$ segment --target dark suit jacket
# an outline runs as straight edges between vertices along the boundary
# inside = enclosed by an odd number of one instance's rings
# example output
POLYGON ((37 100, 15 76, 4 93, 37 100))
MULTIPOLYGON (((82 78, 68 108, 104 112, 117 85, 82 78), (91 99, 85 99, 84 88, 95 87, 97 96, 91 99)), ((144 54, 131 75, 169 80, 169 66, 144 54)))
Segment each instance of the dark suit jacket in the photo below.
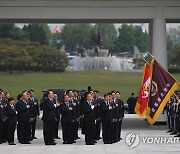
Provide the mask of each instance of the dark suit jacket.
POLYGON ((16 109, 18 113, 17 118, 18 116, 18 121, 25 121, 29 120, 30 116, 29 109, 27 109, 26 104, 22 101, 24 100, 19 100, 17 104, 16 105, 16 109))
POLYGON ((30 115, 32 118, 35 117, 39 116, 39 108, 38 101, 35 97, 34 100, 34 101, 29 98, 28 103, 31 107, 30 110, 30 115), (37 102, 37 105, 34 105, 34 102, 37 102))
POLYGON ((85 122, 94 121, 95 121, 95 115, 94 111, 88 103, 86 100, 84 103, 84 118, 85 122))
POLYGON ((112 114, 112 110, 109 110, 109 108, 106 104, 105 101, 103 101, 101 102, 102 116, 102 122, 106 122, 111 121, 112 122, 113 115, 112 114))
POLYGON ((13 108, 8 104, 6 109, 7 117, 7 123, 12 124, 16 124, 17 120, 16 113, 15 109, 11 109, 13 108))
POLYGON ((119 105, 118 118, 120 119, 124 117, 124 102, 122 100, 118 99, 117 100, 117 101, 119 105))
MULTIPOLYGON (((61 105, 61 113, 62 117, 61 118, 61 122, 63 123, 67 122, 65 123, 69 122, 72 122, 73 118, 73 110, 69 110, 69 109, 65 102, 63 101, 61 105)), ((69 107, 72 107, 72 105, 73 104, 69 103, 69 107)))
POLYGON ((55 111, 54 100, 51 101, 48 97, 45 101, 44 99, 44 104, 43 113, 42 120, 55 120, 55 111))

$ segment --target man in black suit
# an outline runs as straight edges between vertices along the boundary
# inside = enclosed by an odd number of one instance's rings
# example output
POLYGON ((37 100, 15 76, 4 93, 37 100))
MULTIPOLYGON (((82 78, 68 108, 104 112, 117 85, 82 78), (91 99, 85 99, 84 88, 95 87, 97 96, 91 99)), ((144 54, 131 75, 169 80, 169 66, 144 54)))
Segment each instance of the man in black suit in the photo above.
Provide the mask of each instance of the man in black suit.
POLYGON ((104 96, 104 102, 103 100, 101 104, 102 114, 102 128, 103 132, 102 137, 103 135, 103 140, 104 144, 111 144, 110 137, 111 139, 111 134, 112 118, 112 109, 113 109, 111 105, 110 104, 109 100, 109 96, 110 95, 106 94, 104 96))
POLYGON ((100 133, 102 118, 101 109, 101 105, 102 99, 99 98, 100 92, 96 90, 95 92, 94 90, 94 101, 95 101, 97 105, 94 110, 95 110, 96 121, 95 126, 95 139, 98 140, 103 138, 100 137, 100 133))
POLYGON ((134 114, 135 113, 134 110, 136 105, 137 99, 134 95, 134 93, 131 93, 131 96, 128 98, 127 103, 129 108, 129 112, 130 114, 134 114))
POLYGON ((32 121, 30 123, 31 134, 30 136, 31 140, 36 139, 38 138, 34 136, 36 135, 35 134, 36 124, 37 118, 39 115, 39 109, 38 100, 35 98, 34 97, 35 93, 33 89, 29 90, 28 92, 30 96, 28 101, 31 106, 31 111, 32 121))
POLYGON ((61 105, 59 101, 58 100, 58 96, 55 92, 54 94, 54 101, 55 105, 54 103, 55 107, 55 114, 56 116, 55 125, 54 129, 55 127, 55 137, 53 138, 57 139, 61 139, 60 138, 58 135, 59 126, 60 120, 61 108, 60 110, 61 106, 61 105))
POLYGON ((119 124, 118 122, 119 127, 120 128, 116 130, 118 130, 117 132, 118 136, 117 134, 118 140, 118 141, 122 140, 121 135, 121 131, 122 121, 124 117, 124 103, 120 98, 120 92, 118 91, 116 91, 116 98, 118 105, 119 109, 118 110, 118 120, 119 124))
POLYGON ((0 92, 0 144, 4 143, 3 142, 3 128, 5 119, 4 118, 4 109, 3 111, 4 107, 3 101, 2 96, 3 98, 2 92, 0 92))
POLYGON ((14 140, 14 134, 16 126, 17 120, 15 106, 14 102, 14 98, 10 97, 8 100, 8 104, 6 109, 7 117, 7 138, 9 145, 15 145, 14 140))
POLYGON ((19 142, 22 144, 32 144, 29 142, 30 132, 30 112, 29 114, 30 105, 28 105, 28 100, 29 98, 27 92, 23 92, 21 95, 21 98, 16 105, 16 109, 18 113, 17 115, 18 121, 18 130, 19 142))
POLYGON ((93 97, 90 92, 89 94, 88 92, 86 99, 86 100, 83 105, 84 107, 84 117, 85 133, 85 139, 86 145, 94 145, 94 138, 95 140, 94 134, 95 136, 94 132, 95 128, 94 130, 95 126, 95 114, 94 112, 95 104, 93 104, 93 97))
POLYGON ((73 112, 73 108, 71 102, 70 104, 70 99, 68 95, 66 95, 65 94, 64 99, 61 105, 61 116, 62 114, 61 121, 62 126, 63 140, 63 144, 72 144, 72 128, 73 112))
POLYGON ((54 95, 53 91, 48 91, 47 94, 48 98, 44 100, 43 109, 43 118, 42 116, 43 124, 43 132, 45 145, 56 145, 56 143, 54 141, 54 133, 55 117, 55 112, 54 99, 54 95))

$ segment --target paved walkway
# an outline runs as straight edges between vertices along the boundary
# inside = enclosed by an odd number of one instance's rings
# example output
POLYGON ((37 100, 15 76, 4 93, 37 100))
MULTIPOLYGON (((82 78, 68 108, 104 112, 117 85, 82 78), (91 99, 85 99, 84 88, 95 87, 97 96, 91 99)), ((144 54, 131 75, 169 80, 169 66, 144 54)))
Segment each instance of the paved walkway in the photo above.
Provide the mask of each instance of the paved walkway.
MULTIPOLYGON (((77 140, 77 143, 76 143, 72 145, 63 145, 62 143, 62 139, 58 140, 56 140, 57 144, 56 146, 45 146, 43 142, 42 129, 38 129, 35 135, 39 138, 37 140, 33 140, 31 145, 24 145, 18 144, 17 140, 15 141, 18 145, 13 146, 9 146, 7 143, 5 144, 0 145, 0 154, 179 154, 180 152, 180 143, 179 141, 173 144, 169 143, 165 143, 157 144, 154 143, 150 144, 152 140, 153 137, 171 138, 172 136, 166 133, 165 132, 167 128, 167 126, 163 125, 158 125, 152 126, 147 123, 144 119, 140 119, 135 115, 126 115, 124 120, 123 123, 122 136, 123 140, 117 143, 108 145, 104 145, 101 139, 96 145, 85 145, 84 139, 84 135, 81 135, 79 131, 81 139, 77 140), (140 144, 137 146, 133 148, 129 148, 125 141, 127 134, 132 133, 136 133, 134 132, 138 132, 140 136, 140 144), (151 140, 149 140, 149 143, 142 143, 142 138, 145 137, 151 137, 151 140)), ((62 137, 61 130, 60 131, 60 137, 62 137)))

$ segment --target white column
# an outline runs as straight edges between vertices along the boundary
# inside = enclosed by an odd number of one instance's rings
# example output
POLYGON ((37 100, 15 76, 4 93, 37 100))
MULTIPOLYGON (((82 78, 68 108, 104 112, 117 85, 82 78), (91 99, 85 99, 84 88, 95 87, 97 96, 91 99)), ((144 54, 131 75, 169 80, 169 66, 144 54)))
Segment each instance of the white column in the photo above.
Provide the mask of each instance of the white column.
POLYGON ((156 7, 156 18, 153 19, 153 32, 152 49, 152 53, 154 57, 155 55, 155 57, 164 68, 167 69, 167 50, 166 33, 166 21, 163 15, 164 15, 163 8, 164 7, 156 7))

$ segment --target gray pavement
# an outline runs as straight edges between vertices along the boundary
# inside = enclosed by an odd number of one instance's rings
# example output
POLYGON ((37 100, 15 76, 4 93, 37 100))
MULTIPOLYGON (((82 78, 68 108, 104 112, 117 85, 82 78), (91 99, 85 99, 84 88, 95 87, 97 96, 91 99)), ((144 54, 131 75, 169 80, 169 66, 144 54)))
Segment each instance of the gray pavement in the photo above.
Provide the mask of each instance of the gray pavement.
MULTIPOLYGON (((156 138, 168 138, 166 139, 173 138, 174 137, 165 132, 167 130, 167 126, 165 125, 155 125, 153 126, 149 125, 145 119, 140 119, 135 115, 125 115, 124 122, 123 120, 122 136, 123 140, 117 143, 104 145, 101 139, 96 145, 85 145, 84 139, 84 135, 81 134, 79 129, 79 137, 80 135, 81 139, 77 140, 77 143, 70 145, 63 145, 62 143, 62 139, 58 140, 56 140, 57 144, 56 146, 45 146, 43 142, 43 138, 41 126, 41 121, 39 121, 39 125, 38 128, 39 128, 36 132, 37 140, 33 140, 31 145, 23 145, 19 144, 17 140, 14 141, 18 144, 14 146, 9 146, 7 143, 5 144, 0 145, 0 154, 179 154, 180 152, 180 142, 178 141, 174 143, 152 143, 150 139, 148 143, 142 143, 142 138, 149 137, 151 138, 149 139, 156 138), (138 132, 140 136, 140 144, 133 148, 127 147, 129 146, 125 143, 126 137, 129 133, 136 133, 134 132, 138 132)), ((59 132, 61 139, 62 137, 62 133, 60 129, 59 132)))

